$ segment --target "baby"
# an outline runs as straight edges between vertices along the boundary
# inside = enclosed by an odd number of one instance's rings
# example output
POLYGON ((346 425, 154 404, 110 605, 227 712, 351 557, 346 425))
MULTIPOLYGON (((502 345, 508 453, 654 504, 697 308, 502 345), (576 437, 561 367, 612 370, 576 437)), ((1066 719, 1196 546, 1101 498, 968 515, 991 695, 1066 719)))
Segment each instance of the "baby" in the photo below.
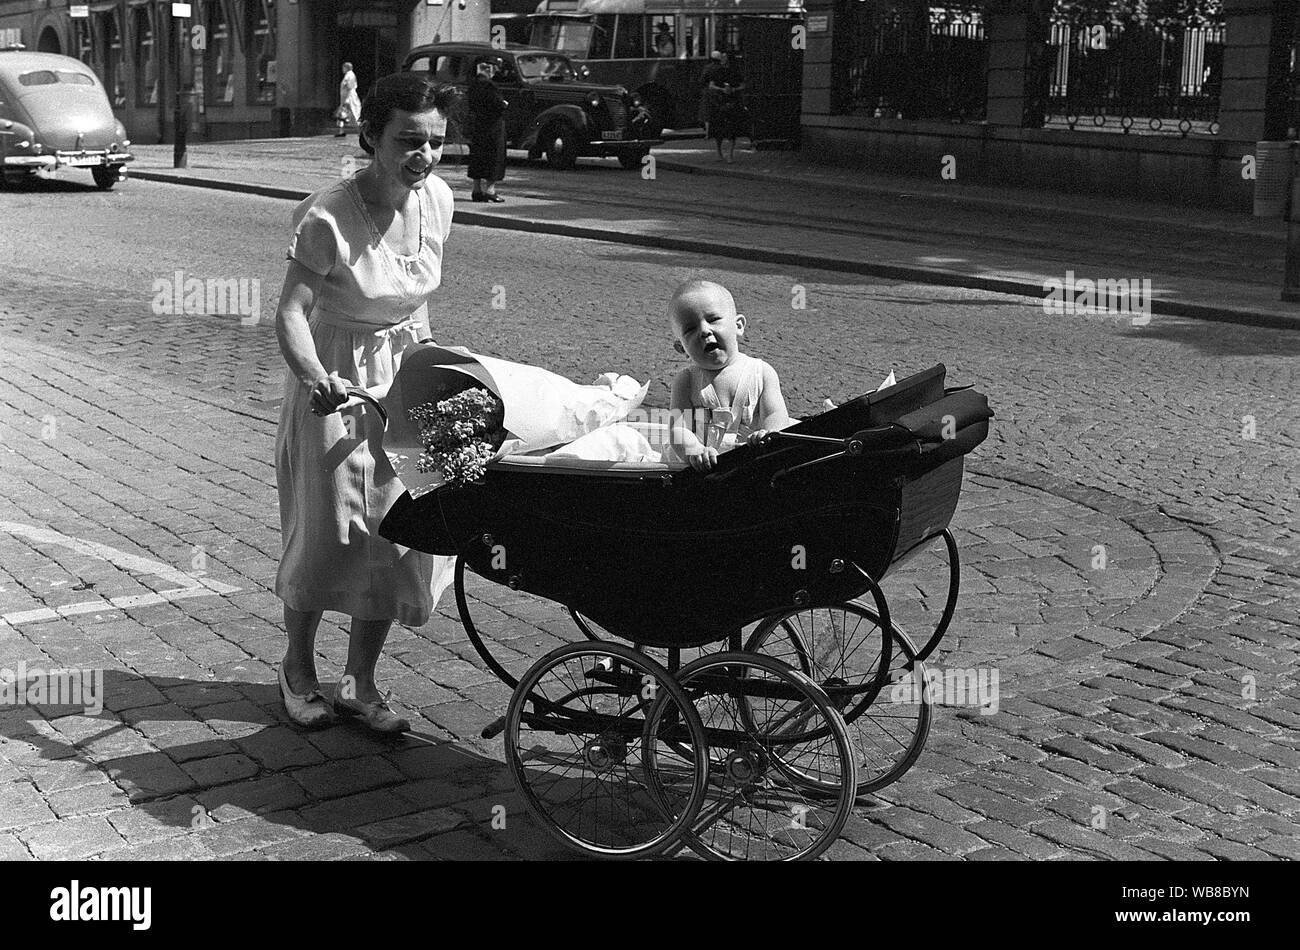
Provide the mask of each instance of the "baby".
POLYGON ((794 422, 788 415, 776 371, 764 361, 739 352, 739 340, 746 326, 745 316, 737 313, 733 297, 724 287, 711 281, 691 280, 679 286, 670 300, 669 311, 675 338, 674 349, 688 356, 692 365, 679 372, 672 384, 672 443, 698 471, 712 469, 721 451, 736 439, 759 438, 768 430, 785 428, 794 422), (725 437, 703 441, 696 433, 707 431, 694 425, 701 414, 725 437))

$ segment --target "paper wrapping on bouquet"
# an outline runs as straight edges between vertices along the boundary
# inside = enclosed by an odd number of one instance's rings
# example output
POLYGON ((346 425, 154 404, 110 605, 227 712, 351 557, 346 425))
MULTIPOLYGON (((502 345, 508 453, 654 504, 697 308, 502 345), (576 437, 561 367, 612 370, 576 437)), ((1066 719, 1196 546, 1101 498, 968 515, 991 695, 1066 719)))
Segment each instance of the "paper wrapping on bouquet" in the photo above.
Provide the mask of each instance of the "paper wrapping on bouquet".
POLYGON ((436 402, 476 384, 489 388, 504 404, 504 427, 509 435, 495 457, 532 452, 571 442, 600 428, 625 419, 643 401, 649 386, 626 376, 605 372, 591 385, 582 385, 542 368, 479 355, 463 348, 428 345, 406 350, 398 372, 383 401, 390 418, 383 445, 395 472, 414 498, 445 483, 440 473, 420 473, 415 466, 423 450, 418 426, 410 420, 408 410, 428 402, 436 402))

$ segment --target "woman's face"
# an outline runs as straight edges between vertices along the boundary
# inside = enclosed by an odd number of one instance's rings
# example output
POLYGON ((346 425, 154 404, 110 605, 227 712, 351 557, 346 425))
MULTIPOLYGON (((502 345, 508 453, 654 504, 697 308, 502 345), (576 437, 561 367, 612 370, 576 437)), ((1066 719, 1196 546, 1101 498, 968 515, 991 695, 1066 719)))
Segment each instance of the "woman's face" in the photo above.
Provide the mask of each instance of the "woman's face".
POLYGON ((414 112, 398 109, 393 112, 380 136, 374 136, 368 125, 365 131, 367 141, 374 149, 373 165, 381 177, 412 190, 418 189, 440 160, 445 140, 447 120, 445 115, 436 109, 414 112))

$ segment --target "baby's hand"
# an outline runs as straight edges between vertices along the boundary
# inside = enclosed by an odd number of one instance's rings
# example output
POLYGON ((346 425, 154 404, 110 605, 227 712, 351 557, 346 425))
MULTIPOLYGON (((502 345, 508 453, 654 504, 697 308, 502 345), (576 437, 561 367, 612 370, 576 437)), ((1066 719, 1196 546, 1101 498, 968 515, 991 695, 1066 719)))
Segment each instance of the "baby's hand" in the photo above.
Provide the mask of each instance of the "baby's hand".
POLYGON ((707 471, 712 469, 716 464, 718 457, 718 452, 716 448, 707 446, 702 446, 699 451, 688 454, 688 459, 692 467, 698 471, 707 471))

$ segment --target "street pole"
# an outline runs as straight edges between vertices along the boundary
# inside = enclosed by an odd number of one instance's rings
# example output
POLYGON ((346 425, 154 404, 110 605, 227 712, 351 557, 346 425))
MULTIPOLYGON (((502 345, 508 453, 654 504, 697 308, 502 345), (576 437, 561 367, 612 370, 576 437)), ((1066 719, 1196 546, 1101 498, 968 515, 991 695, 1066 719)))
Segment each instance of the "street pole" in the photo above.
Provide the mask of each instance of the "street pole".
POLYGON ((1281 299, 1287 302, 1300 302, 1300 174, 1296 174, 1292 181, 1290 207, 1288 218, 1288 231, 1284 283, 1281 299))
POLYGON ((186 99, 182 86, 182 61, 185 38, 184 20, 190 15, 190 4, 172 2, 172 20, 176 23, 175 56, 175 93, 174 128, 175 132, 173 160, 173 168, 188 168, 187 143, 189 116, 186 99))

